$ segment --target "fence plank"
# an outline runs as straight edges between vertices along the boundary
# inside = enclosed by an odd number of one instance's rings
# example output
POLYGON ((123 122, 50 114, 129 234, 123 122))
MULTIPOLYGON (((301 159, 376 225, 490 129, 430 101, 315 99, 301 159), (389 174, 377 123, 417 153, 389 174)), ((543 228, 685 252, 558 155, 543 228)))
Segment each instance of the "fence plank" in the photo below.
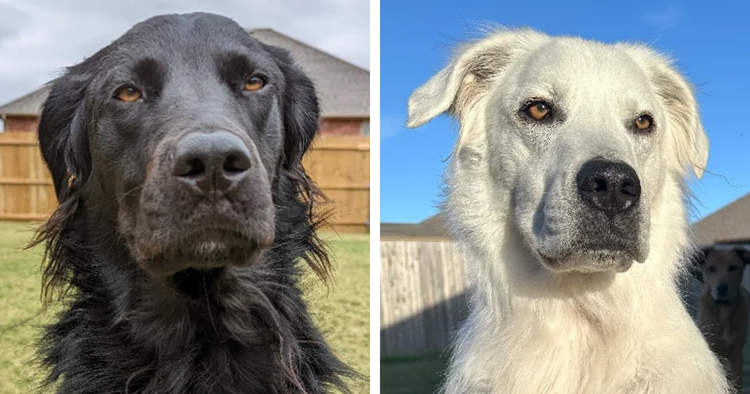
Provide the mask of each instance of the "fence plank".
POLYGON ((389 240, 381 242, 381 356, 393 356, 445 350, 449 345, 454 332, 466 316, 466 294, 467 286, 462 259, 452 241, 440 240, 389 240))
MULTIPOLYGON (((321 136, 314 141, 310 149, 303 159, 303 164, 311 177, 321 188, 332 202, 320 208, 334 212, 329 221, 329 229, 342 232, 368 232, 369 225, 369 138, 362 136, 321 136)), ((0 132, 0 219, 13 220, 38 220, 46 218, 56 207, 56 199, 50 175, 41 157, 35 132, 0 132)))

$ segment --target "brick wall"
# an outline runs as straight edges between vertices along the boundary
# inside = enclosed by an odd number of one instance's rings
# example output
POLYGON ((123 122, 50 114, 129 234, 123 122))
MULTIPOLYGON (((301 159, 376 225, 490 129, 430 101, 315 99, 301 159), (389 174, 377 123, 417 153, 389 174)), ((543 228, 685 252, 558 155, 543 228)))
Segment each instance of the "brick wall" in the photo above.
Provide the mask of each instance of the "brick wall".
MULTIPOLYGON (((321 120, 321 126, 320 130, 321 134, 332 135, 361 135, 363 131, 363 125, 370 120, 361 118, 340 118, 330 119, 321 120)), ((32 116, 10 116, 5 120, 4 131, 36 131, 38 124, 38 117, 32 116)))
POLYGON ((38 117, 34 116, 14 116, 10 115, 5 119, 4 126, 4 131, 36 131, 38 124, 38 117))
POLYGON ((320 133, 327 135, 362 135, 364 123, 369 121, 369 119, 357 118, 324 118, 321 122, 320 133))

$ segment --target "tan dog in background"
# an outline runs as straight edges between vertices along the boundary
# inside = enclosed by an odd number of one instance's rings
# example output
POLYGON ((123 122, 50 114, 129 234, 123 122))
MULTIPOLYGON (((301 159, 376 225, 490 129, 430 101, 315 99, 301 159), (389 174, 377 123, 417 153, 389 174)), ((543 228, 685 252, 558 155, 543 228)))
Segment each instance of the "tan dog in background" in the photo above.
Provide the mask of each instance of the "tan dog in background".
POLYGON ((741 391, 742 384, 743 350, 745 342, 748 323, 748 308, 750 304, 750 295, 742 286, 742 280, 744 267, 750 260, 750 251, 740 247, 715 247, 704 250, 705 258, 703 265, 703 277, 704 285, 699 304, 698 319, 701 330, 710 346, 723 363, 726 369, 729 380, 741 391))

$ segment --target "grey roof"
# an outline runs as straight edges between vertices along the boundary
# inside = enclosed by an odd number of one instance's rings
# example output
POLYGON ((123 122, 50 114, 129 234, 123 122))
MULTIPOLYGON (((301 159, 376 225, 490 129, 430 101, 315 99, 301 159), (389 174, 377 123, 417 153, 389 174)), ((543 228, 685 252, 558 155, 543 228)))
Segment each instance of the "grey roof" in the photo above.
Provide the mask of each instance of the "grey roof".
POLYGON ((259 40, 267 44, 281 47, 287 49, 295 60, 314 82, 320 101, 323 116, 332 117, 357 117, 368 118, 370 106, 369 99, 369 71, 363 69, 304 43, 270 29, 254 29, 249 32, 259 40))
POLYGON ((450 238, 443 218, 439 213, 421 222, 417 223, 381 223, 380 227, 382 239, 405 238, 427 238, 446 239, 450 238))
POLYGON ((697 245, 706 245, 721 242, 743 242, 750 241, 750 194, 747 194, 697 222, 693 224, 692 228, 696 241, 697 245))
MULTIPOLYGON (((369 118, 369 71, 358 67, 336 57, 271 29, 254 29, 249 32, 260 41, 287 49, 298 63, 308 74, 315 84, 321 104, 322 117, 342 117, 369 118)), ((49 92, 49 87, 45 86, 26 95, 0 106, 0 116, 17 115, 38 116, 41 111, 41 107, 49 92)))
POLYGON ((14 100, 4 105, 0 106, 0 116, 14 115, 19 116, 38 116, 41 111, 41 107, 49 92, 49 86, 45 86, 14 100))

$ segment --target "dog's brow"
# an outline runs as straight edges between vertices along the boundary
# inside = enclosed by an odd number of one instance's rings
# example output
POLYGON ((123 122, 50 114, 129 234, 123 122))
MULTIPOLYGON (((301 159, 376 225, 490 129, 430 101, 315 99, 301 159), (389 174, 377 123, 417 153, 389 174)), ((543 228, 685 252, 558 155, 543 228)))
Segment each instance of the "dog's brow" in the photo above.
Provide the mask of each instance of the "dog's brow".
POLYGON ((237 52, 226 52, 216 56, 217 67, 221 75, 225 80, 230 81, 247 76, 253 71, 253 66, 249 58, 246 56, 237 52))
POLYGON ((133 69, 134 72, 140 81, 150 88, 159 91, 163 86, 166 75, 166 68, 154 58, 147 57, 137 61, 133 69))

